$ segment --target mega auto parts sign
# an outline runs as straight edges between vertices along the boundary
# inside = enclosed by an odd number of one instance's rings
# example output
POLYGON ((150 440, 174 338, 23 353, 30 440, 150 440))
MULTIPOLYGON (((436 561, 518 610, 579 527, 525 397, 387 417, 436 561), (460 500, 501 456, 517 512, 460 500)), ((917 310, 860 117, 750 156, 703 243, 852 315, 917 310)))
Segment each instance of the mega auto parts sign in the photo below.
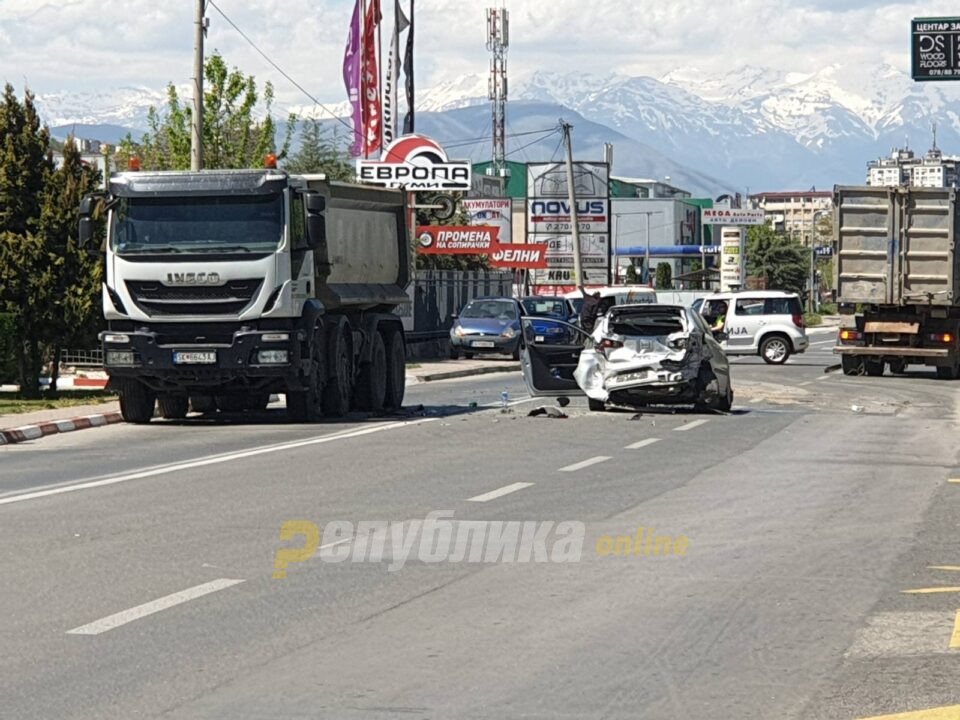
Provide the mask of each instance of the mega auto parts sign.
POLYGON ((386 148, 380 160, 357 159, 357 174, 359 182, 414 191, 424 190, 465 191, 471 190, 472 168, 470 163, 462 161, 450 161, 444 149, 435 141, 423 135, 406 135, 396 139, 386 148))
POLYGON ((717 224, 733 226, 757 226, 765 224, 765 212, 761 210, 756 210, 733 208, 706 208, 701 211, 702 224, 717 224))

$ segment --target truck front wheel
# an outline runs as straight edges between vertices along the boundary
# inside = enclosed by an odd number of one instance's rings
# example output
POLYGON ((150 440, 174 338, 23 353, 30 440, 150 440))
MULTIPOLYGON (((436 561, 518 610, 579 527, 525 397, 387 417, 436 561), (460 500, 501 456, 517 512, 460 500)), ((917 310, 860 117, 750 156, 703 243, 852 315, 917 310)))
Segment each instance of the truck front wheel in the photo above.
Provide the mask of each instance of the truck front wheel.
POLYGON ((287 415, 292 422, 315 422, 321 418, 324 405, 323 371, 325 366, 323 359, 324 347, 322 330, 316 328, 309 349, 311 359, 309 376, 305 379, 306 389, 304 390, 286 393, 287 415))
POLYGON ((125 422, 138 424, 149 423, 153 417, 156 398, 155 393, 137 380, 130 378, 124 378, 119 382, 120 406, 121 414, 125 422))

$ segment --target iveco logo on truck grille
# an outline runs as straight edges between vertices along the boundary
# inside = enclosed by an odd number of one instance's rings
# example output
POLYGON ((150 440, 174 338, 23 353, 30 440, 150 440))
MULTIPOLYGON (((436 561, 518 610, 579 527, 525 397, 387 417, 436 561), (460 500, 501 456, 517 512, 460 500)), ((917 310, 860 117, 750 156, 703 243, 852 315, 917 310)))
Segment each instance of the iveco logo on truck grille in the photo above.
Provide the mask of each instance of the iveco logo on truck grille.
POLYGON ((165 286, 185 286, 208 285, 222 285, 220 274, 215 272, 205 273, 188 272, 190 273, 167 273, 166 279, 161 281, 165 286))

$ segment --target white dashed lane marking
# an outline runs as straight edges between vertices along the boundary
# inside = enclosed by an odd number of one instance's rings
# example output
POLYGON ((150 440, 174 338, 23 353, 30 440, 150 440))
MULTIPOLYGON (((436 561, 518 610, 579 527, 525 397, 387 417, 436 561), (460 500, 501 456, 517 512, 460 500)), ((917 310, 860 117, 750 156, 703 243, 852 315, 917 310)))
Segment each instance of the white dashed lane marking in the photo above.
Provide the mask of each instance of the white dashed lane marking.
POLYGON ((531 486, 535 483, 518 482, 500 488, 484 494, 473 497, 468 499, 469 502, 487 502, 503 496, 523 489, 531 486))
POLYGON ((610 460, 612 458, 608 456, 598 456, 564 467, 559 469, 560 472, 572 472, 580 470, 590 466, 610 460))

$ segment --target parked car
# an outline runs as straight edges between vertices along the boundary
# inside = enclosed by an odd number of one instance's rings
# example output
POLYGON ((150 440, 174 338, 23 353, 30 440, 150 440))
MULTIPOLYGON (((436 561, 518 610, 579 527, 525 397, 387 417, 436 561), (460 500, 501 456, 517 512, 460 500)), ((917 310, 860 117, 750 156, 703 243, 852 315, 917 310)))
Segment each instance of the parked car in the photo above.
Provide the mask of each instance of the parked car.
POLYGON ((450 333, 450 357, 457 360, 461 354, 468 359, 481 353, 509 354, 518 360, 521 341, 520 318, 523 314, 522 306, 516 299, 500 297, 476 298, 467 303, 455 318, 450 333))
POLYGON ((770 364, 782 364, 793 354, 804 353, 809 346, 804 323, 802 304, 797 294, 780 291, 752 291, 735 293, 718 293, 706 297, 699 311, 713 328, 719 316, 724 315, 723 330, 727 337, 722 346, 728 356, 758 355, 770 364))
MULTIPOLYGON (((609 286, 593 288, 587 288, 587 293, 599 292, 602 298, 612 298, 615 305, 657 303, 656 291, 648 286, 621 285, 619 286, 609 286)), ((564 298, 570 300, 576 313, 579 314, 583 299, 583 293, 578 289, 565 293, 564 298)))
POLYGON ((587 395, 590 410, 603 410, 607 404, 634 406, 653 404, 693 404, 700 407, 729 411, 734 400, 727 358, 703 317, 683 306, 651 304, 615 306, 599 320, 592 334, 588 335, 578 327, 560 320, 526 317, 521 320, 523 330, 522 371, 529 390, 533 396, 587 395), (549 323, 558 327, 563 342, 547 341, 546 336, 538 334, 535 324, 549 323))
MULTIPOLYGON (((540 296, 520 298, 524 316, 539 318, 558 319, 575 325, 579 325, 579 317, 570 300, 562 297, 540 296)), ((544 342, 562 342, 564 334, 559 327, 549 323, 533 320, 534 333, 538 337, 542 337, 544 342)))

